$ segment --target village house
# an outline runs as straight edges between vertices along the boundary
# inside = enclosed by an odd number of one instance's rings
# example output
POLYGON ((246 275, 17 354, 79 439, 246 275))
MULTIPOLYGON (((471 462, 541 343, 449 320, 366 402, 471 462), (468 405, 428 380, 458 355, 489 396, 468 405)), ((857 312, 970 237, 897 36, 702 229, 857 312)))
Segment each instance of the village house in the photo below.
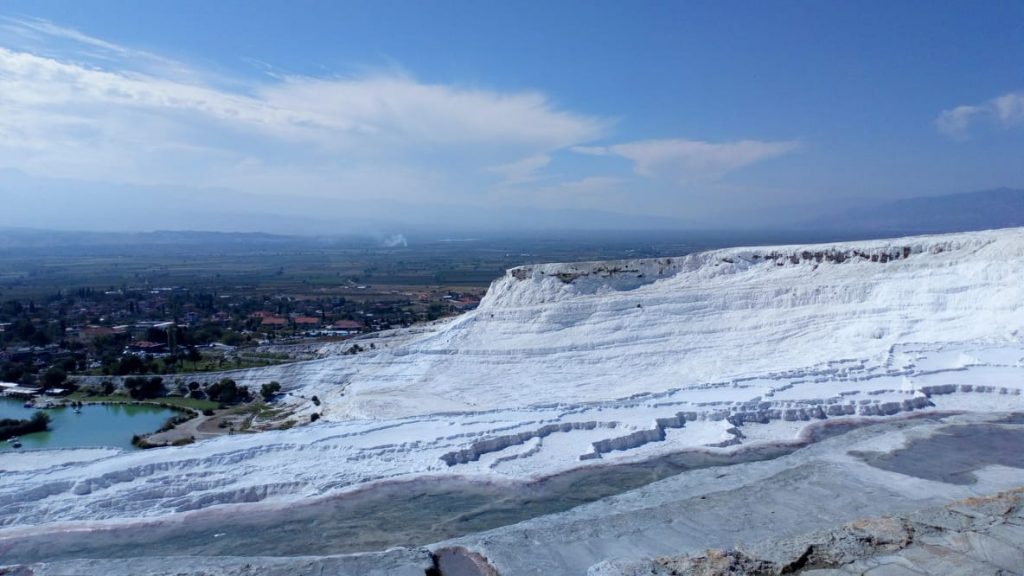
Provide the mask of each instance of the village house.
POLYGON ((140 340, 130 343, 125 349, 125 353, 130 354, 148 354, 153 355, 167 353, 167 344, 140 340))
POLYGON ((113 327, 89 325, 78 329, 77 340, 84 342, 91 342, 96 339, 102 337, 106 337, 121 334, 125 331, 123 327, 113 327))
POLYGON ((343 332, 347 334, 357 334, 365 331, 365 325, 357 321, 351 320, 338 320, 331 324, 330 328, 334 331, 343 332))
POLYGON ((268 316, 262 317, 261 326, 273 328, 279 328, 284 327, 288 325, 288 319, 283 316, 268 316))
POLYGON ((16 383, 4 382, 0 382, 0 396, 24 398, 32 398, 40 394, 41 390, 34 388, 26 387, 16 383))

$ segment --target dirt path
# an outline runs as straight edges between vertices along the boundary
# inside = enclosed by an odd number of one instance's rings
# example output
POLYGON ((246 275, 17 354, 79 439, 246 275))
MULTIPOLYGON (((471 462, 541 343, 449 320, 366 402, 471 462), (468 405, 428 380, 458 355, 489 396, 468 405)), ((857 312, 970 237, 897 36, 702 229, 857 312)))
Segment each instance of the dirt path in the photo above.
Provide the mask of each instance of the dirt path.
POLYGON ((212 415, 199 415, 168 430, 150 435, 145 438, 148 443, 159 445, 166 445, 191 439, 197 441, 223 435, 231 434, 244 430, 247 421, 252 417, 252 413, 233 408, 218 410, 212 415))

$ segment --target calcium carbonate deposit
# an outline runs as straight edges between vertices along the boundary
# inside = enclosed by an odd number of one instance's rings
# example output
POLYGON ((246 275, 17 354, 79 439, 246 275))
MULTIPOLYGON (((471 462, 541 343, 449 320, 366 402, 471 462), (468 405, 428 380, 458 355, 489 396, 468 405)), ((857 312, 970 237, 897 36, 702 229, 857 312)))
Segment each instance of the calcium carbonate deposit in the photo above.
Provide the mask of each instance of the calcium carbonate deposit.
POLYGON ((635 461, 685 449, 728 451, 767 442, 792 441, 811 423, 848 418, 880 419, 930 411, 992 412, 1024 409, 1024 228, 997 231, 839 244, 725 249, 666 259, 527 266, 513 269, 495 281, 478 309, 452 320, 379 337, 368 352, 234 374, 239 383, 255 385, 278 379, 303 422, 316 411, 321 420, 285 431, 219 437, 187 446, 129 453, 57 451, 3 456, 0 489, 0 537, 57 527, 92 526, 155 518, 231 503, 274 505, 342 493, 382 480, 454 475, 496 482, 516 481, 599 463, 635 461))

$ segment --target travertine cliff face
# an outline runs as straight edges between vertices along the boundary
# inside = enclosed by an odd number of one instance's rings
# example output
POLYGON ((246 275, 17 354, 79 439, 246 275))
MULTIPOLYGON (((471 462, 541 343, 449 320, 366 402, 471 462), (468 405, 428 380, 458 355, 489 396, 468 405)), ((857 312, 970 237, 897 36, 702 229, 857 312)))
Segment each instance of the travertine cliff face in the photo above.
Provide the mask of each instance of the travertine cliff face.
POLYGON ((491 482, 521 482, 586 467, 637 462, 681 451, 719 452, 798 441, 814 422, 887 419, 910 413, 1024 411, 1024 228, 961 234, 819 245, 724 249, 666 259, 539 265, 512 269, 495 281, 479 308, 453 320, 380 336, 368 352, 255 370, 231 376, 251 387, 277 379, 300 426, 287 430, 214 438, 177 448, 83 458, 70 451, 9 455, 0 460, 0 534, 28 529, 41 531, 164 520, 225 505, 249 508, 316 501, 386 481, 441 477, 471 478, 491 482))

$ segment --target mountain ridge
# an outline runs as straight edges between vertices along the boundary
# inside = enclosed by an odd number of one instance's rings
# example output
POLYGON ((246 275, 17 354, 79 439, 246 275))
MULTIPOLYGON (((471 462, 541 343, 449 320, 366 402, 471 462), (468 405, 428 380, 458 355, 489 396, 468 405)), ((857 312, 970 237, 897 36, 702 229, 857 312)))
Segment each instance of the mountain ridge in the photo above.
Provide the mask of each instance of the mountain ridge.
POLYGON ((908 198, 891 201, 856 209, 833 212, 820 217, 799 222, 800 227, 806 229, 831 229, 857 233, 940 234, 1016 227, 1024 226, 1024 189, 1002 187, 992 189, 945 195, 908 198))

